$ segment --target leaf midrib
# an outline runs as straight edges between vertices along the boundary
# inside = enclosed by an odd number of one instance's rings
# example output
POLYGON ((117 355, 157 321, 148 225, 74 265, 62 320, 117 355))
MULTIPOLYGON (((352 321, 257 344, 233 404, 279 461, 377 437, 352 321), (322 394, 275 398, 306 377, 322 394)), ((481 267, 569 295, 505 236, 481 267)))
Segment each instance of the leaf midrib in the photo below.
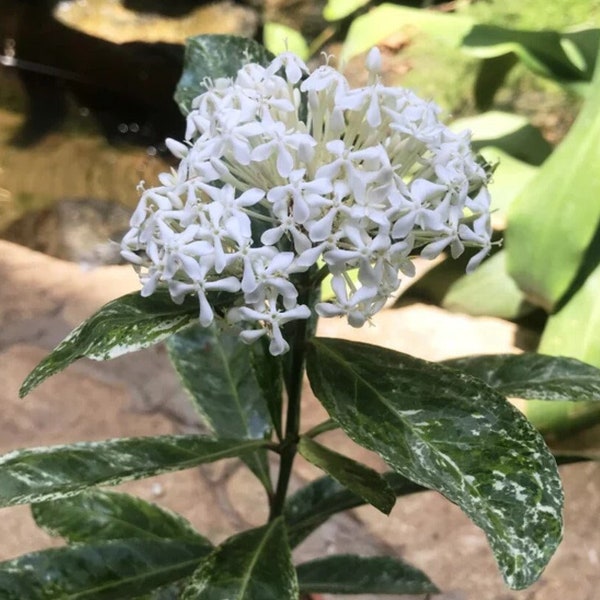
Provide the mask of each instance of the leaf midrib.
MULTIPOLYGON (((356 371, 352 368, 352 364, 345 361, 341 355, 337 353, 326 344, 320 342, 316 342, 333 356, 338 359, 338 362, 363 385, 370 390, 379 401, 396 416, 401 422, 411 433, 417 437, 437 456, 454 471, 457 472, 461 480, 471 493, 469 500, 474 496, 481 501, 478 503, 486 507, 486 513, 491 513, 488 503, 483 501, 483 497, 477 488, 476 488, 464 478, 460 470, 457 470, 455 466, 450 462, 446 455, 440 452, 435 446, 430 444, 420 436, 416 434, 415 429, 411 426, 410 421, 406 421, 402 416, 392 409, 392 405, 369 383, 356 371)), ((427 486, 427 484, 420 482, 415 482, 421 485, 427 486)), ((464 498, 464 493, 459 496, 464 498)))

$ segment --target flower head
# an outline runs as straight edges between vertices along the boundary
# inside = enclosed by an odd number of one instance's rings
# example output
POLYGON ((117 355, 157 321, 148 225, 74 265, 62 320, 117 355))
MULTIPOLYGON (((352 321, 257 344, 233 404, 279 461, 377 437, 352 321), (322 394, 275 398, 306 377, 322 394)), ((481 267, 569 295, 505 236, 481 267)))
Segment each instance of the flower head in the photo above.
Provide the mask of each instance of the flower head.
POLYGON ((344 315, 353 326, 360 326, 378 312, 399 284, 399 274, 413 273, 411 258, 419 254, 431 260, 447 249, 457 258, 467 246, 478 249, 467 267, 471 271, 489 251, 491 234, 486 173, 470 151, 468 134, 455 134, 438 120, 439 108, 405 89, 386 87, 380 80, 381 59, 376 48, 368 54, 369 85, 353 90, 340 72, 325 64, 311 73, 299 58, 288 52, 276 57, 268 67, 247 63, 234 78, 216 79, 208 90, 195 99, 188 117, 185 143, 169 140, 166 145, 180 161, 178 170, 161 177, 161 186, 144 191, 122 244, 122 254, 138 268, 145 296, 153 293, 158 285, 167 285, 175 302, 180 302, 188 293, 198 295, 200 324, 207 326, 215 319, 208 292, 214 290, 233 294, 226 320, 246 326, 240 337, 247 343, 268 334, 273 355, 288 351, 280 326, 292 320, 309 318, 312 309, 297 302, 296 275, 322 265, 333 275, 333 298, 316 304, 315 313, 325 317, 344 315))

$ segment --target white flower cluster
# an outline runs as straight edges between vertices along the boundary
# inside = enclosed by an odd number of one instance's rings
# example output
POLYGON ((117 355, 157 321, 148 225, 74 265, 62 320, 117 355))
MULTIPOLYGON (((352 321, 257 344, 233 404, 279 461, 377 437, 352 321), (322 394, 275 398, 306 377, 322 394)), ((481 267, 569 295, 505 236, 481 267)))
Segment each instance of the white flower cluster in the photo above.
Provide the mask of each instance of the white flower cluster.
POLYGON ((432 259, 448 248, 455 258, 467 247, 478 248, 467 269, 472 270, 489 251, 491 237, 487 175, 471 154, 468 134, 455 134, 437 120, 439 109, 405 89, 384 86, 380 80, 380 55, 375 48, 368 56, 369 84, 353 90, 340 72, 325 64, 311 73, 300 59, 290 52, 279 55, 267 67, 247 63, 234 79, 222 78, 208 83, 207 91, 196 98, 187 118, 186 143, 167 140, 168 148, 181 161, 177 170, 160 176, 161 186, 144 191, 122 243, 122 255, 138 267, 145 297, 153 293, 158 284, 167 284, 174 302, 181 302, 188 293, 198 295, 201 325, 208 326, 215 317, 206 293, 215 290, 236 293, 238 300, 226 316, 230 322, 246 323, 240 337, 248 343, 267 333, 271 339, 270 350, 275 356, 289 350, 280 328, 288 321, 310 317, 310 308, 297 302, 296 275, 323 265, 332 276, 333 298, 316 304, 315 311, 324 318, 343 314, 357 328, 375 314, 399 285, 399 274, 413 275, 411 257, 417 254, 432 259), (256 234, 260 222, 263 234, 256 234))

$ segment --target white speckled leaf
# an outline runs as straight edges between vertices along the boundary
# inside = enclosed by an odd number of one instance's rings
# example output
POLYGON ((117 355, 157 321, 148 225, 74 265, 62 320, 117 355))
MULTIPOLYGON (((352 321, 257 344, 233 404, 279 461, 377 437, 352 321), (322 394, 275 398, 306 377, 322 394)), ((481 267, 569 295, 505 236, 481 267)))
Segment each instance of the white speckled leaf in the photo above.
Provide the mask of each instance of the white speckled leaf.
MULTIPOLYGON (((290 496, 286 501, 284 513, 290 545, 294 548, 331 517, 336 514, 366 504, 365 500, 328 475, 310 482, 290 496)), ((427 490, 393 471, 381 475, 397 497, 427 490)))
POLYGON ((186 519, 157 505, 131 495, 104 490, 92 489, 73 496, 53 501, 37 503, 31 506, 32 515, 37 525, 53 536, 61 536, 71 543, 80 542, 98 542, 102 540, 129 539, 133 538, 153 540, 162 539, 175 539, 204 544, 211 546, 210 542, 198 533, 186 519))
POLYGON ((96 442, 83 442, 74 444, 18 450, 0 457, 0 506, 53 500, 69 496, 98 485, 115 485, 123 481, 143 478, 166 472, 186 469, 200 464, 245 454, 264 446, 266 442, 258 440, 217 440, 198 435, 164 436, 119 439, 96 442))
POLYGON ((332 555, 322 558, 315 559, 296 566, 300 588, 304 593, 354 594, 406 594, 417 595, 440 592, 423 572, 400 560, 389 556, 367 556, 345 555, 332 555))
POLYGON ((465 357, 444 361, 445 365, 458 369, 479 378, 502 394, 511 397, 556 401, 579 401, 600 402, 600 369, 573 358, 530 353, 518 354, 482 355, 465 357))
POLYGON ((513 588, 525 588, 537 579, 561 540, 563 493, 555 461, 541 437, 525 418, 500 395, 482 381, 446 367, 376 346, 326 338, 315 338, 309 349, 307 363, 308 374, 313 390, 328 412, 354 441, 379 454, 395 470, 418 484, 439 491, 456 504, 486 533, 506 582, 513 588))
POLYGON ((380 474, 369 467, 331 450, 306 437, 301 437, 298 446, 298 451, 301 456, 333 477, 347 488, 385 514, 389 514, 395 504, 396 496, 393 489, 380 474))
MULTIPOLYGON (((182 304, 178 305, 173 302, 167 290, 156 290, 151 297, 144 298, 138 293, 128 294, 106 304, 96 313, 76 328, 45 358, 36 367, 28 376, 21 387, 19 394, 23 397, 50 376, 62 370, 79 358, 85 357, 95 360, 106 360, 156 344, 186 326, 198 317, 198 307, 196 299, 190 297, 182 304)), ((214 295, 210 300, 215 307, 226 301, 231 301, 231 294, 227 300, 222 296, 214 295)))
MULTIPOLYGON (((216 437, 240 439, 264 439, 270 437, 271 427, 268 408, 252 364, 253 347, 241 343, 237 334, 220 330, 215 326, 204 328, 198 324, 170 337, 167 343, 170 358, 195 407, 216 437)), ((246 463, 270 492, 271 486, 266 452, 262 451, 246 457, 246 463)))
POLYGON ((240 533, 226 540, 204 560, 192 577, 190 583, 182 595, 182 600, 297 600, 299 595, 298 582, 292 560, 283 519, 279 517, 266 525, 240 533))
POLYGON ((130 539, 103 541, 87 544, 79 544, 31 553, 0 564, 0 599, 5 600, 128 600, 189 576, 211 550, 210 545, 182 540, 162 540, 130 539))

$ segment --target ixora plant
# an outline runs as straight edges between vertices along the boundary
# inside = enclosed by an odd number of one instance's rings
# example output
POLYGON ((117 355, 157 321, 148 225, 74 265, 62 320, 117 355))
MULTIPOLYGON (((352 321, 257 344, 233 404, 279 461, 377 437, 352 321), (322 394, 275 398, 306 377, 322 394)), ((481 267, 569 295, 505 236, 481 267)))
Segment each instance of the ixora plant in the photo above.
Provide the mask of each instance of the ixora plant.
POLYGON ((562 537, 562 492, 556 462, 539 434, 506 399, 507 395, 563 400, 600 397, 598 370, 573 360, 534 355, 469 357, 438 365, 375 346, 314 336, 317 317, 342 316, 358 328, 370 319, 397 287, 400 274, 412 275, 412 256, 435 257, 447 248, 454 257, 474 247, 473 269, 490 248, 488 174, 470 152, 468 135, 454 135, 438 121, 436 108, 405 90, 385 87, 380 80, 378 51, 368 55, 369 85, 352 90, 343 76, 326 64, 311 72, 290 52, 274 57, 248 39, 205 35, 189 41, 185 69, 176 97, 188 119, 185 142, 168 141, 180 167, 161 177, 161 186, 144 190, 121 247, 137 269, 144 289, 109 303, 70 334, 25 380, 22 395, 81 356, 103 360, 166 340, 171 358, 211 435, 184 435, 123 439, 14 451, 0 459, 0 501, 3 506, 29 502, 38 525, 69 542, 64 547, 33 553, 0 564, 0 599, 82 598, 298 600, 300 594, 327 593, 423 594, 437 591, 425 574, 395 558, 336 555, 294 565, 290 551, 335 513, 367 502, 387 515, 399 496, 428 489, 440 491, 485 531, 508 586, 525 588, 538 578, 562 537), (216 547, 182 518, 134 497, 94 488, 231 457, 239 457, 263 484, 271 512, 266 525, 236 534, 216 547), (392 469, 382 475, 315 440, 320 434, 339 427, 355 442, 379 454, 392 469), (301 391, 305 368, 313 391, 332 418, 307 432, 301 428, 301 391), (290 496, 288 484, 297 453, 327 473, 290 496), (321 297, 323 278, 331 276, 331 295, 321 297))

